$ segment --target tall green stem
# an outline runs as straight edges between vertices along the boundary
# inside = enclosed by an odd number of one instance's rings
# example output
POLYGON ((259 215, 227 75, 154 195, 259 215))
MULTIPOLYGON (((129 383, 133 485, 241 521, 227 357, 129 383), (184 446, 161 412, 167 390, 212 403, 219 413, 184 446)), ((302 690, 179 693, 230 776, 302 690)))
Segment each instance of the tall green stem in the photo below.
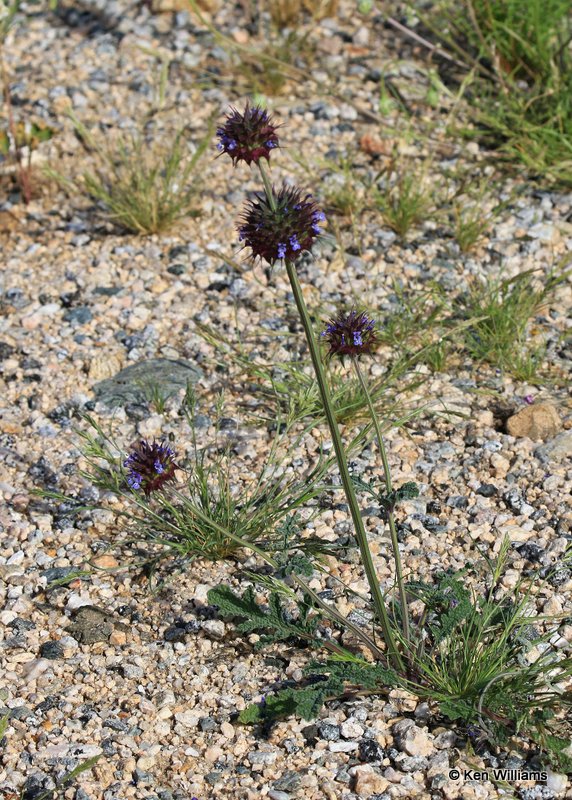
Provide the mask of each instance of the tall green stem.
POLYGON ((402 667, 402 661, 394 642, 393 634, 372 557, 354 487, 350 475, 346 456, 321 358, 321 354, 314 333, 312 325, 294 264, 287 261, 286 266, 295 300, 305 332, 325 413, 332 439, 343 486, 354 526, 364 568, 368 581, 374 604, 381 626, 385 642, 391 659, 398 668, 402 667))
MULTIPOLYGON (((304 329, 326 417, 330 431, 343 486, 354 526, 362 560, 377 616, 379 620, 390 660, 398 669, 402 669, 404 665, 394 640, 394 636, 370 550, 354 487, 350 475, 346 456, 321 358, 320 349, 315 337, 312 324, 295 267, 292 262, 286 260, 286 268, 297 307, 304 329)), ((269 179, 262 163, 258 160, 258 165, 264 184, 269 204, 275 209, 275 202, 269 179)))
POLYGON ((268 200, 269 204, 273 211, 277 210, 276 209, 276 202, 273 190, 267 173, 260 160, 258 162, 259 169, 264 185, 266 196, 268 200))
MULTIPOLYGON (((410 626, 407 596, 405 588, 395 520, 393 509, 389 507, 388 514, 388 522, 390 531, 396 574, 396 578, 399 592, 404 636, 406 641, 410 641, 410 626)), ((392 491, 392 480, 386 451, 376 411, 372 399, 357 358, 352 358, 352 362, 366 400, 375 430, 380 454, 383 466, 387 496, 390 496, 392 491)))

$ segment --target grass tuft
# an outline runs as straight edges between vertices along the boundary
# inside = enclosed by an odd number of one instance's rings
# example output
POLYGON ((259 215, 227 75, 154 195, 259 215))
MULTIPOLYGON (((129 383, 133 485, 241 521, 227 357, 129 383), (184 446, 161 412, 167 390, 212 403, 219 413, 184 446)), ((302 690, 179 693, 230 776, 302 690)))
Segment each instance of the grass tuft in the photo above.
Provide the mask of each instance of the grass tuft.
POLYGON ((437 37, 466 64, 474 69, 477 78, 469 85, 467 95, 473 110, 478 135, 550 182, 572 185, 572 51, 569 44, 572 39, 572 18, 569 0, 464 0, 460 3, 444 0, 435 6, 428 17, 424 19, 437 37))
POLYGON ((433 190, 429 182, 426 169, 412 169, 400 160, 395 160, 392 167, 385 176, 385 185, 381 188, 376 188, 374 192, 374 202, 383 217, 385 223, 401 238, 405 238, 411 229, 426 219, 435 206, 433 190))
POLYGON ((444 575, 437 585, 410 587, 425 604, 425 636, 418 645, 415 657, 416 674, 411 687, 418 694, 439 703, 441 712, 452 721, 461 721, 491 743, 506 745, 514 734, 520 735, 547 751, 548 760, 557 768, 571 768, 572 760, 562 752, 560 735, 570 735, 570 726, 562 712, 572 705, 572 693, 569 688, 572 672, 572 659, 566 656, 552 643, 561 620, 538 617, 534 611, 533 584, 538 584, 537 576, 527 584, 522 580, 509 593, 501 587, 511 541, 505 539, 501 545, 498 558, 492 561, 486 558, 488 575, 484 592, 473 590, 467 584, 467 569, 457 575, 444 575), (540 631, 546 625, 545 635, 540 631))
POLYGON ((531 380, 542 360, 543 347, 531 345, 528 339, 529 323, 544 307, 558 286, 566 279, 566 275, 550 274, 544 283, 539 283, 537 274, 533 269, 507 279, 494 278, 482 283, 474 283, 466 294, 458 297, 459 313, 469 323, 465 330, 464 343, 472 358, 489 363, 511 373, 521 380, 531 380))
MULTIPOLYGON (((124 463, 126 452, 93 418, 85 416, 89 429, 78 432, 83 441, 82 452, 89 466, 81 475, 101 491, 122 498, 122 506, 103 506, 126 524, 123 545, 138 554, 134 564, 152 574, 166 562, 174 562, 181 567, 192 559, 203 558, 214 561, 235 555, 243 547, 254 549, 263 547, 273 554, 289 548, 293 537, 298 540, 300 533, 297 512, 298 508, 312 506, 312 501, 328 487, 324 480, 332 460, 320 453, 313 464, 302 474, 293 462, 293 448, 299 447, 300 437, 296 437, 292 448, 285 449, 284 443, 291 430, 279 424, 280 433, 275 436, 268 456, 256 475, 246 481, 242 475, 244 467, 233 454, 231 444, 220 434, 208 447, 198 448, 195 430, 195 395, 188 389, 182 411, 190 427, 190 452, 183 458, 181 445, 175 444, 180 481, 175 485, 168 484, 148 495, 129 489, 124 463)), ((313 553, 322 546, 310 536, 298 543, 313 553)), ((54 500, 65 498, 49 494, 54 500)))
POLYGON ((96 201, 104 218, 121 228, 136 234, 154 234, 166 231, 182 218, 196 216, 201 212, 197 207, 198 186, 197 165, 210 143, 212 129, 191 153, 184 130, 179 132, 172 142, 156 145, 147 141, 141 134, 123 135, 112 145, 101 145, 96 139, 76 118, 72 117, 75 128, 84 146, 95 155, 98 163, 93 172, 86 172, 76 181, 67 181, 54 172, 53 176, 69 189, 83 191, 96 201))

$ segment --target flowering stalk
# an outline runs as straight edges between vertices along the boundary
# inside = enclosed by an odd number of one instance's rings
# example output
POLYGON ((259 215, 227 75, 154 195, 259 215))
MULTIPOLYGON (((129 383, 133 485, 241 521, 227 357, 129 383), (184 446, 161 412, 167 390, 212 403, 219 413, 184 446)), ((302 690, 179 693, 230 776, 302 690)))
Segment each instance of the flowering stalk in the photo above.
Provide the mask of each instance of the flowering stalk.
MULTIPOLYGON (((314 334, 313 328, 294 263, 291 259, 285 259, 285 264, 292 290, 305 333, 326 417, 330 431, 345 494, 350 510, 363 563, 377 616, 378 616, 390 659, 397 668, 403 668, 402 659, 395 645, 393 633, 371 553, 356 494, 350 475, 346 456, 321 358, 320 350, 314 334)), ((262 162, 257 161, 267 194, 269 205, 274 194, 262 162)))
MULTIPOLYGON (((396 572, 396 577, 400 599, 404 638, 408 642, 410 638, 410 626, 407 596, 405 588, 395 520, 393 508, 389 506, 388 511, 388 521, 396 572)), ((381 459, 383 467, 387 496, 391 497, 393 489, 389 465, 380 425, 372 399, 362 372, 357 357, 353 357, 351 360, 365 397, 375 430, 381 459)))

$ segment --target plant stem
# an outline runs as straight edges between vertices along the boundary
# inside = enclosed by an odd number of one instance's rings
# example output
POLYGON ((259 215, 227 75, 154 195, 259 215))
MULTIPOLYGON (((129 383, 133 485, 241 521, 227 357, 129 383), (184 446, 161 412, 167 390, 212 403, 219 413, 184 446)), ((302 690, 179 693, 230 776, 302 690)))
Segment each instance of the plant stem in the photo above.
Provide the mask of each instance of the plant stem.
POLYGON ((326 417, 332 438, 344 489, 350 510, 363 563, 376 611, 382 628, 384 640, 388 649, 390 660, 399 668, 403 666, 400 656, 395 645, 390 622, 374 565, 354 488, 350 476, 342 441, 320 357, 320 353, 315 338, 294 265, 287 261, 286 266, 309 346, 326 417))
MULTIPOLYGON (((295 267, 292 262, 286 260, 286 267, 291 286, 307 340, 325 414, 331 434, 337 462, 355 530, 362 561, 372 596, 374 607, 381 626, 390 661, 399 669, 403 668, 403 661, 395 643, 391 625, 375 568, 354 487, 350 475, 346 456, 321 358, 319 346, 315 338, 312 324, 295 267)), ((269 204, 275 209, 275 200, 267 173, 262 163, 258 160, 258 166, 261 174, 269 204)))
POLYGON ((276 209, 276 202, 273 190, 267 173, 265 169, 260 160, 259 159, 258 164, 259 169, 264 185, 265 192, 269 203, 273 211, 277 210, 276 209))
MULTIPOLYGON (((393 508, 388 508, 388 521, 391 537, 392 547, 396 571, 396 578, 399 591, 404 638, 408 643, 410 639, 410 625, 407 598, 403 578, 403 574, 396 526, 393 508)), ((352 363, 366 399, 376 434, 379 449, 384 471, 386 491, 389 498, 392 492, 392 480, 386 451, 379 422, 373 402, 357 358, 352 358, 352 363)))

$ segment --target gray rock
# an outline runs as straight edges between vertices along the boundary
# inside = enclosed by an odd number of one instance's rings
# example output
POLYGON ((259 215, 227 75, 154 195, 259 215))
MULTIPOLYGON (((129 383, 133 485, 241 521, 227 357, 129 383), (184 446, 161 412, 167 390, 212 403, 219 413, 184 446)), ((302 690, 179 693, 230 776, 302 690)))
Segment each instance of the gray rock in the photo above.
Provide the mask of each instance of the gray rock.
POLYGON ((93 319, 93 315, 88 306, 79 306, 68 310, 63 315, 63 320, 74 324, 81 325, 88 323, 93 319))
POLYGON ((434 751, 434 745, 427 731, 416 726, 412 720, 405 719, 393 726, 393 732, 395 745, 398 750, 406 753, 410 756, 426 756, 431 755, 434 751))
POLYGON ((51 640, 43 643, 40 648, 40 657, 53 660, 64 658, 64 654, 65 650, 62 644, 58 641, 51 640))
POLYGON ((182 359, 176 360, 157 358, 142 361, 124 368, 114 376, 96 383, 93 388, 97 400, 112 408, 129 404, 141 405, 147 403, 150 387, 158 386, 162 396, 168 398, 178 393, 181 389, 185 389, 189 383, 194 384, 203 376, 198 367, 182 359))
POLYGON ((318 725, 318 732, 320 737, 325 740, 334 742, 340 740, 340 728, 338 725, 326 722, 323 722, 318 725))
POLYGON ((295 792, 300 786, 301 780, 299 775, 295 772, 287 769, 281 777, 273 782, 273 789, 285 792, 295 792))
POLYGON ((271 766, 275 761, 277 756, 276 752, 258 751, 252 751, 247 754, 248 761, 253 765, 258 765, 271 766))
POLYGON ((77 573, 77 567, 52 567, 40 572, 41 577, 45 577, 48 585, 56 581, 60 581, 68 577, 77 573))
POLYGON ((535 449, 534 455, 542 461, 548 461, 561 462, 572 455, 572 430, 567 430, 557 435, 551 440, 535 449))
POLYGON ((7 715, 8 715, 10 719, 24 720, 33 715, 33 711, 26 706, 18 706, 13 708, 0 708, 0 718, 2 718, 7 715))
POLYGON ((140 666, 132 664, 124 664, 122 667, 122 672, 124 677, 128 679, 139 679, 143 678, 144 674, 144 670, 140 666))
POLYGON ((380 763, 385 757, 385 752, 381 745, 374 739, 362 739, 359 744, 358 757, 360 761, 368 763, 380 763))
POLYGON ((456 733, 452 730, 448 730, 441 733, 435 737, 434 743, 436 748, 440 750, 443 750, 451 748, 455 746, 457 739, 456 733))
POLYGON ((406 773, 411 773, 427 769, 428 759, 422 756, 407 756, 400 759, 396 764, 400 770, 406 773))
POLYGON ((512 488, 502 496, 504 500, 512 511, 517 514, 529 516, 533 513, 534 507, 527 503, 523 497, 521 491, 517 488, 512 488))
POLYGON ((27 631, 35 629, 36 625, 33 621, 22 618, 17 618, 9 623, 7 627, 13 628, 17 634, 23 633, 27 631))
POLYGON ((69 633, 81 644, 90 644, 101 641, 108 641, 114 628, 110 621, 110 616, 103 610, 95 606, 86 605, 79 608, 75 614, 72 624, 68 629, 69 633))

